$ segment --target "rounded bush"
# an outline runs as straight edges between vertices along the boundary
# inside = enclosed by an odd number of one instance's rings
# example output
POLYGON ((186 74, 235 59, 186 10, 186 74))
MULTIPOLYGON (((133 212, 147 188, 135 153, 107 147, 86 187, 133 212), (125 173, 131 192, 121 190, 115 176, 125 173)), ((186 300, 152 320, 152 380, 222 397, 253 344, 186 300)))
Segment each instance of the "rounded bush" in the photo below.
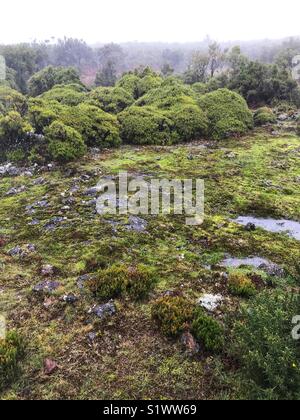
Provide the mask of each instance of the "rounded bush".
POLYGON ((26 98, 22 94, 15 90, 14 90, 7 86, 0 86, 0 115, 5 115, 11 111, 17 111, 20 115, 24 116, 28 110, 28 106, 26 98))
POLYGON ((160 109, 164 110, 168 110, 173 107, 181 104, 184 105, 196 105, 196 95, 192 88, 186 85, 174 78, 168 78, 162 83, 160 87, 151 90, 146 94, 140 98, 136 101, 135 105, 140 106, 154 106, 160 109))
POLYGON ((146 144, 167 145, 172 144, 176 139, 174 132, 173 121, 169 118, 167 114, 153 107, 140 107, 132 106, 118 115, 118 118, 121 125, 121 137, 124 142, 129 144, 133 144, 148 145, 146 144))
POLYGON ((118 87, 122 88, 128 92, 134 99, 138 99, 138 87, 140 80, 140 78, 136 75, 132 73, 128 73, 123 75, 121 79, 119 79, 116 85, 118 87))
POLYGON ((85 89, 81 85, 75 84, 70 84, 68 85, 58 85, 54 86, 51 90, 49 90, 42 95, 41 94, 41 98, 47 101, 56 101, 64 105, 73 106, 77 105, 85 101, 87 95, 85 89))
POLYGON ((59 119, 59 117, 63 111, 63 105, 56 101, 47 101, 39 98, 37 99, 31 99, 29 103, 29 114, 28 114, 30 122, 34 128, 36 133, 40 134, 44 134, 45 129, 52 124, 55 120, 59 119))
POLYGON ((87 103, 94 105, 102 109, 103 111, 114 114, 117 114, 121 112, 126 108, 133 104, 134 100, 133 96, 129 92, 124 89, 120 87, 109 87, 107 88, 101 87, 95 89, 89 93, 87 99, 87 103))
POLYGON ((273 124, 276 123, 276 117, 271 108, 266 107, 262 107, 255 111, 254 116, 254 122, 256 126, 261 126, 269 124, 273 124))
POLYGON ((148 267, 141 265, 130 267, 121 264, 117 264, 105 269, 99 270, 96 276, 88 282, 89 289, 100 299, 105 300, 127 295, 134 300, 139 300, 145 298, 155 285, 156 279, 152 271, 148 267))
POLYGON ((15 149, 26 149, 28 146, 27 141, 29 137, 29 133, 32 132, 32 128, 30 124, 22 118, 18 112, 12 111, 5 116, 0 117, 0 149, 4 157, 6 153, 15 149))
POLYGON ((179 141, 186 141, 198 139, 207 135, 208 125, 208 119, 206 115, 198 106, 194 105, 190 105, 180 106, 173 107, 169 114, 174 123, 174 129, 178 135, 179 141))
POLYGON ((198 309, 195 314, 195 318, 192 324, 192 331, 196 339, 204 346, 207 351, 217 352, 223 349, 224 341, 224 331, 222 326, 215 320, 211 317, 205 314, 202 309, 198 309))
POLYGON ((219 89, 219 90, 206 94, 199 98, 199 104, 205 113, 206 111, 209 121, 209 136, 213 139, 218 140, 246 133, 249 129, 253 128, 253 117, 251 111, 250 111, 246 102, 240 95, 227 89, 219 89))
POLYGON ((118 121, 116 117, 105 112, 97 107, 84 103, 74 107, 67 107, 63 108, 60 118, 65 124, 77 130, 83 137, 87 145, 93 147, 102 147, 100 148, 116 147, 120 145, 121 141, 118 121))
POLYGON ((84 155, 86 151, 86 147, 84 143, 83 139, 79 132, 72 128, 67 126, 59 121, 54 121, 45 131, 45 137, 48 144, 48 151, 51 158, 62 163, 66 162, 71 161, 84 155))
POLYGON ((153 304, 152 311, 152 317, 158 324, 161 330, 165 335, 170 336, 176 336, 182 333, 188 326, 191 322, 193 318, 194 307, 188 300, 183 297, 179 296, 166 296, 159 299, 153 304))

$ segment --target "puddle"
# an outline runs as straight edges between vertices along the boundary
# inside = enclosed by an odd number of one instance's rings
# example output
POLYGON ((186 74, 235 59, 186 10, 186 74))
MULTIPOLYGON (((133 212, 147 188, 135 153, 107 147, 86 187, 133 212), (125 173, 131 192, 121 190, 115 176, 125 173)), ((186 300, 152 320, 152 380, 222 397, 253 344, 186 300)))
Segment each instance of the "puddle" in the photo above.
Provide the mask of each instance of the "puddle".
POLYGON ((277 277, 281 278, 285 277, 285 271, 279 266, 264 258, 254 256, 252 257, 241 258, 237 258, 229 257, 222 261, 220 265, 227 268, 238 268, 243 266, 247 266, 251 267, 265 271, 268 275, 277 277))
POLYGON ((298 222, 283 219, 279 220, 268 218, 258 218, 250 216, 244 216, 246 217, 241 216, 234 220, 233 221, 246 227, 249 224, 253 224, 257 227, 273 233, 287 233, 291 237, 295 239, 300 241, 300 223, 298 222))

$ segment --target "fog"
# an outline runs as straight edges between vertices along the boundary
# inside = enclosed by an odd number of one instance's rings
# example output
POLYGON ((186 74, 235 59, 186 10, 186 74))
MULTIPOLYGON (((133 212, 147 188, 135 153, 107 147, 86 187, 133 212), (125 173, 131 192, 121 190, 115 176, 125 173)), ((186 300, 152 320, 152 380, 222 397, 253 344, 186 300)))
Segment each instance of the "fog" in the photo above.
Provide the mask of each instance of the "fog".
POLYGON ((218 0, 212 1, 190 0, 153 0, 149 1, 137 0, 112 0, 108 1, 94 0, 79 1, 75 0, 42 0, 11 0, 2 2, 1 7, 0 43, 13 43, 37 40, 41 41, 52 38, 71 37, 81 38, 92 44, 96 43, 137 41, 148 42, 180 42, 199 41, 208 35, 219 41, 269 39, 300 35, 299 22, 300 0, 286 0, 282 2, 275 2, 271 0, 253 0, 246 2, 238 0, 218 0))

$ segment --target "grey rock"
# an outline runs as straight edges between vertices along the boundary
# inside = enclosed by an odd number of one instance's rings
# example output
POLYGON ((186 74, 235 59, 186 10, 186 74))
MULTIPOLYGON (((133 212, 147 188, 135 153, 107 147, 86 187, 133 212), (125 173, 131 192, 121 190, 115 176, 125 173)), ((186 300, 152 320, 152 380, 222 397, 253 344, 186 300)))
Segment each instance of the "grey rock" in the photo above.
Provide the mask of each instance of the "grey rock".
POLYGON ((223 297, 220 295, 205 294, 198 300, 198 304, 207 310, 211 312, 215 311, 222 302, 223 301, 223 297))
POLYGON ((56 290, 60 287, 60 283, 56 281, 46 281, 38 283, 35 287, 34 285, 33 291, 39 293, 50 293, 56 290))
POLYGON ((109 302, 109 303, 101 305, 94 306, 89 312, 95 314, 98 318, 102 319, 108 316, 113 316, 117 311, 115 304, 113 302, 109 302))
POLYGON ((49 277, 54 275, 55 269, 52 265, 48 264, 47 265, 43 265, 41 269, 41 275, 45 277, 49 277))
POLYGON ((19 194, 24 192, 25 190, 26 192, 26 187, 24 186, 19 186, 21 187, 11 188, 6 194, 7 196, 11 196, 19 194))

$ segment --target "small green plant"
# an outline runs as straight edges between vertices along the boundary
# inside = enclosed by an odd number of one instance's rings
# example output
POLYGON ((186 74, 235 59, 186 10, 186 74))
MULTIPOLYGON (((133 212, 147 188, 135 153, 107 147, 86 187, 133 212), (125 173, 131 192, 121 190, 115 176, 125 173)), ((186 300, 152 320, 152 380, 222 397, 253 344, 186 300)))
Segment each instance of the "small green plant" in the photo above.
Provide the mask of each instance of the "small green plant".
POLYGON ((170 336, 177 336, 180 334, 189 326, 193 319, 193 315, 194 309, 193 305, 185 298, 181 296, 164 296, 155 302, 152 307, 152 317, 158 324, 163 334, 170 336))
POLYGON ((156 279, 152 271, 147 267, 143 265, 139 265, 131 267, 126 265, 118 264, 105 269, 99 270, 96 276, 89 283, 90 290, 99 298, 104 300, 127 295, 134 300, 139 300, 145 298, 155 285, 156 279))
POLYGON ((216 352, 221 351, 224 345, 224 329, 216 320, 209 316, 205 314, 201 308, 197 308, 196 312, 195 310, 194 320, 192 324, 192 331, 197 340, 202 344, 207 351, 216 352))
POLYGON ((246 276, 242 274, 240 274, 232 273, 229 277, 228 285, 230 293, 231 293, 236 296, 239 296, 248 298, 256 294, 256 288, 251 279, 246 276))
POLYGON ((276 121, 276 117, 271 108, 266 107, 262 107, 262 108, 257 109, 254 114, 254 122, 256 126, 261 126, 269 124, 274 124, 276 121))
POLYGON ((7 386, 13 381, 15 380, 19 373, 19 363, 22 358, 24 354, 25 349, 23 340, 16 331, 9 331, 5 339, 0 339, 0 391, 7 386))

